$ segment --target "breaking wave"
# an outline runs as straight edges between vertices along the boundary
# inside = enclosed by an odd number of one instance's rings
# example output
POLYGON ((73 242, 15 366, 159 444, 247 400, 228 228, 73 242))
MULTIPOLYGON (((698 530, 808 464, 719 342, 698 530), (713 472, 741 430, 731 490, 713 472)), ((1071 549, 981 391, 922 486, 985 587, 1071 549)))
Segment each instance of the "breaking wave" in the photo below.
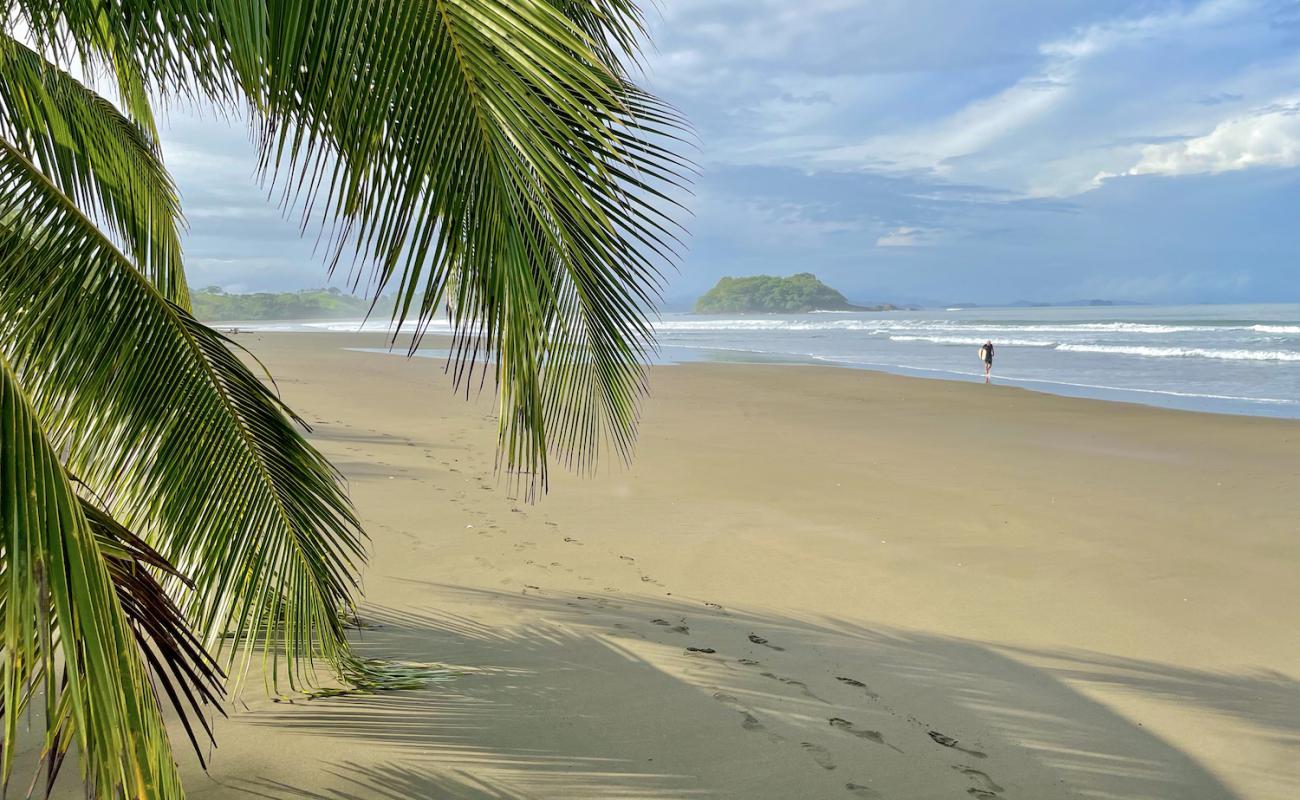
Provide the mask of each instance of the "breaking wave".
POLYGON ((1300 352, 1229 349, 1163 347, 1083 344, 1060 344, 1056 349, 1061 351, 1138 356, 1150 358, 1203 358, 1236 361, 1300 362, 1300 352))
MULTIPOLYGON (((977 347, 985 343, 986 338, 972 337, 897 335, 889 336, 890 341, 902 341, 927 342, 941 344, 966 345, 972 345, 977 347)), ((1042 340, 997 338, 994 346, 1044 347, 1042 348, 1057 346, 1058 342, 1042 340)))

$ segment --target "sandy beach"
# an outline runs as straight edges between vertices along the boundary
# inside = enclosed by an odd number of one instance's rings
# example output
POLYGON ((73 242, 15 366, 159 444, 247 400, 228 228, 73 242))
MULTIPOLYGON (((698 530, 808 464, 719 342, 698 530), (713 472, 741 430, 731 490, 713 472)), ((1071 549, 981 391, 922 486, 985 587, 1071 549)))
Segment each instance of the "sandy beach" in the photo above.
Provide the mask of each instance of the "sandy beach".
POLYGON ((586 477, 554 473, 549 496, 528 505, 495 477, 493 398, 455 396, 438 362, 345 350, 382 344, 376 335, 247 333, 237 337, 271 368, 287 401, 315 426, 314 441, 343 471, 373 541, 358 648, 363 655, 446 665, 457 674, 427 690, 289 703, 268 701, 255 677, 222 724, 208 775, 185 753, 191 797, 342 800, 426 798, 1116 798, 1289 800, 1300 795, 1300 537, 1300 422, 1189 413, 841 369, 694 364, 654 369, 635 462, 586 477))

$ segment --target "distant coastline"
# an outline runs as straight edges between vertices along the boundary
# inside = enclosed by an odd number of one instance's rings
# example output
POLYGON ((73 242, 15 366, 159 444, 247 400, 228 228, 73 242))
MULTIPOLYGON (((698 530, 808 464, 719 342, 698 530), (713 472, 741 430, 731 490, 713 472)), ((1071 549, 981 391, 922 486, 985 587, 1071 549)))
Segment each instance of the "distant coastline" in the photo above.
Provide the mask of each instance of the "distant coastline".
POLYGON ((210 286, 191 293, 192 307, 197 318, 206 322, 249 321, 321 320, 359 318, 369 316, 388 316, 394 303, 390 298, 381 298, 379 302, 349 294, 337 289, 312 289, 288 292, 229 293, 216 286, 210 286))

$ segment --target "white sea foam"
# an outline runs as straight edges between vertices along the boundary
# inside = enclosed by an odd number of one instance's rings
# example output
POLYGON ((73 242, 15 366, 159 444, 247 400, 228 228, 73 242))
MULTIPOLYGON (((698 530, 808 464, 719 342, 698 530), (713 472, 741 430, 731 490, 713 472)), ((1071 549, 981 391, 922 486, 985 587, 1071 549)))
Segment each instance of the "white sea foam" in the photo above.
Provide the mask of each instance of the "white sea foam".
POLYGON ((1077 332, 1149 334, 1168 334, 1193 333, 1223 329, 1215 326, 1175 325, 1122 322, 1105 322, 1101 323, 1044 324, 997 323, 988 325, 971 325, 975 327, 999 330, 1033 332, 1049 332, 1072 333, 1077 332))
MULTIPOLYGON (((1269 405, 1298 405, 1300 401, 1289 399, 1181 391, 1117 386, 1003 375, 996 378, 1001 382, 1051 385, 1120 393, 1128 393, 1186 398, 1196 400, 1214 400, 1255 403, 1269 405)), ((849 366, 895 370, 904 370, 908 372, 932 373, 980 379, 984 373, 977 371, 947 369, 861 360, 849 357, 827 356, 812 356, 817 360, 849 366)))
POLYGON ((1251 326, 1250 329, 1256 332, 1275 334, 1293 334, 1300 335, 1300 325, 1274 325, 1261 324, 1251 326))
MULTIPOLYGON (((306 323, 307 327, 317 330, 329 332, 376 332, 387 333, 395 331, 393 325, 388 319, 373 319, 364 321, 354 320, 306 323)), ((438 319, 429 323, 426 330, 435 333, 447 333, 452 330, 449 321, 438 319)), ((401 325, 400 332, 415 332, 421 328, 417 320, 408 320, 401 325)))
MULTIPOLYGON (((755 317, 711 319, 668 317, 657 322, 654 327, 661 332, 682 331, 841 331, 935 333, 963 333, 985 337, 1003 337, 1020 333, 1047 333, 1188 334, 1209 334, 1232 330, 1285 335, 1300 335, 1300 325, 1258 324, 1247 326, 1199 325, 1120 322, 1041 323, 1009 321, 969 321, 886 318, 835 318, 852 312, 812 312, 822 318, 802 319, 755 317)), ((220 324, 252 331, 390 332, 393 327, 387 318, 374 318, 367 320, 356 319, 301 322, 271 321, 230 322, 220 324)), ((435 332, 448 332, 452 328, 447 320, 438 319, 428 329, 435 332)), ((403 331, 415 331, 416 321, 408 321, 401 326, 403 331)))
POLYGON ((747 319, 686 320, 680 319, 668 319, 655 324, 656 329, 662 331, 806 331, 829 330, 883 330, 890 326, 883 321, 871 320, 828 320, 808 321, 768 318, 747 319))
MULTIPOLYGON (((939 344, 968 345, 981 346, 988 338, 970 337, 936 336, 901 335, 892 335, 888 338, 892 341, 909 342, 927 342, 939 344)), ((1058 345, 1056 341, 1025 339, 1014 339, 1000 338, 995 342, 995 346, 1042 347, 1054 347, 1058 345)))
POLYGON ((1234 361, 1257 361, 1300 362, 1300 352, 1292 351, 1276 351, 1227 349, 1162 347, 1085 344, 1059 344, 1056 349, 1063 351, 1104 354, 1125 355, 1153 358, 1204 358, 1234 361))
MULTIPOLYGON (((1278 334, 1300 334, 1300 325, 1276 325, 1232 326, 1157 324, 1126 322, 1041 323, 1004 321, 967 321, 883 318, 835 318, 840 314, 852 312, 826 312, 813 319, 798 319, 763 317, 708 319, 669 317, 653 325, 659 332, 758 331, 784 332, 831 331, 858 331, 872 333, 944 333, 1003 338, 1019 333, 1052 333, 1189 334, 1236 330, 1278 334)), ((337 332, 392 332, 393 326, 387 318, 366 320, 354 319, 287 323, 283 321, 228 323, 249 331, 285 331, 289 330, 337 332)), ((448 321, 440 319, 431 323, 429 330, 436 333, 450 332, 451 327, 448 321)), ((401 328, 406 332, 414 331, 418 324, 409 319, 401 328)))
MULTIPOLYGON (((1024 384, 1042 384, 1056 386, 1072 386, 1076 389, 1095 389, 1101 392, 1116 392, 1140 394, 1156 394, 1168 397, 1185 397, 1189 399, 1213 399, 1217 401, 1260 403, 1271 406, 1291 406, 1300 405, 1296 400, 1273 397, 1250 397, 1238 394, 1219 394, 1195 392, 1176 392, 1172 389, 1140 389, 1135 386, 1110 386, 1102 384, 1082 384, 1072 381, 1059 381, 1004 375, 999 375, 996 380, 1024 384)), ((982 379, 985 373, 966 369, 941 369, 933 367, 922 367, 884 362, 870 362, 845 356, 813 355, 816 360, 852 367, 877 367, 885 369, 904 369, 908 372, 929 372, 982 379)))
POLYGON ((301 325, 293 323, 276 323, 254 322, 247 323, 235 322, 219 322, 211 326, 220 331, 232 331, 230 330, 257 332, 291 332, 304 330, 301 325))
POLYGON ((1275 405, 1295 405, 1296 401, 1288 399, 1190 392, 1172 390, 1100 385, 1055 380, 1011 377, 1003 379, 1019 383, 1028 383, 1054 385, 1109 391, 1200 399, 1231 401, 1235 402, 1239 401, 1275 405))
POLYGON ((673 317, 659 321, 655 326, 658 331, 890 331, 965 333, 988 336, 1021 333, 1103 333, 1158 334, 1198 333, 1232 329, 1224 326, 1154 324, 1126 322, 1092 322, 1048 324, 1025 322, 1001 321, 995 322, 881 318, 861 319, 792 319, 765 317, 710 319, 685 319, 673 317))
MULTIPOLYGON (((976 370, 975 349, 988 338, 1002 348, 995 373, 999 379, 1042 390, 1189 407, 1229 407, 1248 412, 1300 417, 1300 307, 1257 314, 1254 309, 1170 309, 1168 313, 1143 311, 1125 321, 1123 312, 1072 310, 1036 313, 992 309, 955 315, 940 312, 842 313, 768 316, 667 314, 654 322, 664 355, 657 363, 690 360, 675 348, 694 350, 707 359, 805 364, 818 362, 952 378, 983 377, 982 365, 976 370)), ((243 330, 341 332, 369 331, 393 333, 388 318, 221 323, 243 330)), ((450 332, 448 321, 439 318, 429 330, 436 334, 450 332)))

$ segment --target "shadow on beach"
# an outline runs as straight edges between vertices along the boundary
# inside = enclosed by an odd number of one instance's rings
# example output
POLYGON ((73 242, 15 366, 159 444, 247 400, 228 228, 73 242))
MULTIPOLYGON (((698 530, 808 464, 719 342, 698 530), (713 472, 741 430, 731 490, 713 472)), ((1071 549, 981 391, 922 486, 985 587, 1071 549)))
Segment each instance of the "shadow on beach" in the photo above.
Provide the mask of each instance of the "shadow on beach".
MULTIPOLYGON (((1280 674, 1222 675, 1085 653, 1035 651, 917 633, 873 629, 833 618, 800 618, 617 595, 515 594, 427 584, 441 598, 518 613, 520 625, 488 626, 458 614, 370 607, 364 617, 379 627, 362 633, 358 647, 365 656, 471 665, 451 681, 423 690, 284 705, 247 718, 250 723, 343 740, 351 746, 381 748, 385 757, 336 761, 327 780, 310 789, 258 777, 221 782, 247 797, 321 800, 423 797, 471 798, 868 797, 1075 797, 1227 800, 1240 797, 1192 758, 1090 696, 1091 687, 1109 687, 1234 718, 1300 750, 1300 684, 1280 674)), ((1300 779, 1281 765, 1268 779, 1281 795, 1300 792, 1300 779)))

